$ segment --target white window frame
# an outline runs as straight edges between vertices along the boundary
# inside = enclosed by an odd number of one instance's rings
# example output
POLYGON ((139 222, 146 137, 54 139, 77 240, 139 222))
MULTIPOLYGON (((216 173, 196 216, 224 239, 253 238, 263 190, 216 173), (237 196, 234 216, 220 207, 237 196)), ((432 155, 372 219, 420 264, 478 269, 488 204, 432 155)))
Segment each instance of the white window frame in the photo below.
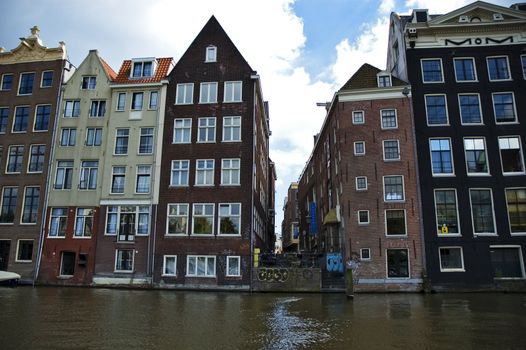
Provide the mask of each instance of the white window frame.
POLYGON ((217 127, 216 117, 199 117, 198 120, 198 131, 196 143, 215 143, 216 139, 216 125, 217 127), (209 129, 213 129, 213 135, 211 135, 211 139, 209 139, 209 129), (202 140, 200 139, 204 136, 202 140), (200 124, 204 123, 204 125, 200 124))
POLYGON ((172 143, 175 144, 188 144, 192 142, 192 119, 190 118, 176 118, 175 120, 174 118, 173 136, 172 143), (176 130, 181 130, 181 134, 182 138, 180 141, 176 140, 176 130), (183 126, 182 127, 178 127, 176 126, 177 122, 182 122, 183 126), (188 141, 183 140, 185 135, 188 133, 189 137, 188 141), (189 121, 189 125, 185 124, 189 121))
POLYGON ((34 72, 28 71, 30 72, 20 72, 19 79, 19 81, 17 91, 17 96, 27 96, 32 95, 33 92, 35 88, 35 82, 36 72, 32 71, 34 72), (22 79, 22 75, 23 76, 27 74, 33 74, 33 79, 32 88, 30 93, 20 93, 21 83, 22 79))
POLYGON ((153 154, 154 147, 155 143, 154 136, 155 132, 153 127, 141 127, 139 130, 139 139, 137 153, 139 155, 149 155, 153 154), (141 148, 143 140, 143 136, 146 140, 151 138, 152 142, 151 143, 151 151, 149 152, 141 152, 141 148), (151 130, 151 133, 145 133, 149 130, 151 130), (145 132, 143 135, 143 131, 145 132))
MULTIPOLYGON (((13 145, 9 145, 8 149, 7 150, 6 161, 5 174, 19 174, 22 172, 25 153, 25 145, 19 145, 15 144, 13 145), (15 147, 17 147, 17 149, 21 147, 22 148, 22 152, 20 164, 20 170, 18 171, 9 171, 9 166, 11 163, 10 159, 11 149, 15 147)), ((18 164, 18 160, 19 156, 17 154, 15 165, 18 164)))
POLYGON ((361 125, 365 124, 365 111, 361 110, 355 110, 357 111, 352 111, 352 124, 357 125, 361 125), (361 122, 356 120, 358 115, 360 115, 361 113, 361 117, 362 121, 361 122))
POLYGON ((439 262, 440 272, 465 272, 465 267, 463 253, 463 247, 461 246, 442 246, 438 247, 438 252, 439 262), (441 251, 444 249, 460 249, 461 267, 459 268, 445 268, 442 266, 442 262, 441 251))
POLYGON ((17 207, 19 199, 19 187, 17 186, 4 186, 2 189, 1 193, 0 202, 0 214, 3 210, 4 206, 4 198, 6 189, 16 189, 16 198, 14 202, 15 206, 13 212, 13 220, 10 222, 4 222, 0 223, 0 225, 12 225, 14 224, 17 210, 17 207))
MULTIPOLYGON (((488 151, 485 137, 473 136, 468 136, 470 137, 465 137, 463 138, 464 154, 466 170, 466 174, 469 176, 479 176, 490 175, 490 171, 488 151), (474 144, 477 140, 482 140, 483 146, 483 150, 485 154, 486 163, 486 167, 487 171, 485 172, 471 172, 469 171, 467 154, 468 149, 466 147, 466 142, 470 140, 473 140, 474 144)), ((472 149, 468 150, 472 152, 472 149)), ((480 149, 476 149, 477 151, 480 149)))
POLYGON ((385 109, 381 109, 380 111, 380 115, 381 129, 384 130, 388 130, 397 129, 398 127, 397 109, 395 108, 387 108, 385 109), (384 126, 384 119, 383 121, 384 116, 384 112, 387 112, 394 111, 395 125, 396 126, 384 126))
POLYGON ((43 72, 42 70, 41 77, 40 88, 51 88, 53 85, 54 71, 52 70, 44 70, 43 72), (52 74, 51 85, 47 86, 45 86, 43 85, 44 75, 45 73, 49 73, 50 71, 52 74))
POLYGON ((396 209, 392 208, 394 209, 385 209, 384 212, 384 227, 385 237, 406 237, 407 235, 407 225, 408 227, 407 218, 407 214, 406 209, 396 209), (404 217, 404 233, 402 234, 388 234, 387 211, 388 212, 390 211, 403 211, 404 217))
POLYGON ((526 234, 526 230, 517 232, 512 232, 510 215, 508 197, 508 190, 522 190, 526 191, 526 187, 508 187, 504 189, 506 200, 506 206, 508 222, 509 230, 511 236, 525 236, 526 234))
POLYGON ((175 104, 178 105, 188 105, 193 104, 193 99, 194 83, 180 83, 176 85, 176 91, 175 104), (182 96, 182 100, 179 100, 179 96, 181 92, 182 96))
POLYGON ((62 159, 57 161, 55 169, 55 177, 53 185, 53 190, 68 190, 72 189, 73 185, 73 177, 74 165, 74 161, 70 159, 62 159), (61 181, 62 187, 57 187, 58 182, 57 181, 59 177, 59 168, 61 171, 61 181), (70 187, 67 189, 67 182, 68 174, 69 172, 70 184, 69 182, 70 187), (71 163, 70 167, 60 163, 64 163, 66 162, 71 163))
POLYGON ((407 280, 411 278, 411 265, 410 252, 408 248, 386 248, 384 254, 385 252, 385 263, 386 279, 391 280, 407 280), (408 276, 406 277, 389 277, 388 264, 388 254, 387 254, 389 250, 403 250, 407 251, 408 276))
POLYGON ((214 186, 215 180, 215 159, 195 159, 195 181, 194 186, 214 186), (208 175, 211 171, 211 182, 208 182, 207 179, 208 175), (200 172, 203 178, 202 183, 199 182, 200 172), (202 165, 200 168, 200 163, 204 164, 204 168, 202 165), (211 168, 208 166, 211 161, 211 168))
POLYGON ((434 188, 433 191, 433 200, 435 216, 435 220, 436 232, 438 237, 450 237, 461 236, 461 227, 459 213, 458 196, 456 188, 434 188), (456 220, 457 220, 458 233, 443 233, 438 230, 439 223, 438 218, 438 214, 436 196, 436 191, 454 191, 455 197, 456 220))
POLYGON ((41 197, 42 195, 40 186, 25 186, 24 188, 22 205, 21 210, 20 221, 20 225, 25 225, 23 226, 30 225, 36 225, 38 222, 38 214, 40 210, 40 203, 41 197), (35 210, 34 211, 36 212, 36 216, 35 221, 24 221, 25 209, 26 202, 27 198, 27 193, 29 189, 36 189, 34 188, 38 189, 38 196, 35 210))
POLYGON ((27 133, 29 128, 29 122, 30 116, 31 106, 27 105, 20 105, 15 107, 13 115, 12 126, 11 133, 15 134, 18 133, 27 133), (17 111, 23 108, 27 108, 26 122, 26 126, 25 130, 15 130, 16 120, 17 122, 17 117, 21 117, 17 115, 17 111))
POLYGON ((102 145, 102 128, 100 127, 87 127, 86 130, 86 136, 84 144, 89 147, 97 147, 102 145), (93 133, 91 142, 87 142, 90 141, 89 135, 91 131, 93 133), (100 137, 97 143, 97 135, 98 133, 100 137))
POLYGON ((525 278, 526 274, 524 263, 524 260, 522 250, 522 246, 520 245, 511 245, 513 244, 505 245, 494 244, 489 246, 489 249, 510 248, 514 248, 518 250, 519 252, 519 259, 521 266, 522 277, 494 277, 494 279, 503 280, 521 280, 525 278))
POLYGON ((210 45, 206 47, 205 54, 205 62, 208 63, 217 62, 217 47, 213 45, 210 45))
POLYGON ((3 75, 2 73, 0 84, 0 91, 8 91, 12 90, 14 79, 13 81, 14 75, 13 73, 4 73, 3 75), (11 88, 7 89, 5 89, 3 88, 4 84, 4 80, 6 76, 11 76, 11 88))
POLYGON ((363 261, 370 261, 371 259, 371 249, 369 248, 360 248, 360 260, 363 261), (366 258, 363 253, 365 251, 369 252, 368 253, 368 257, 366 258))
POLYGON ((81 85, 81 90, 95 90, 96 88, 96 76, 90 75, 85 75, 87 76, 82 76, 81 85), (86 81, 86 86, 85 84, 86 81))
MULTIPOLYGON (((28 160, 27 169, 27 173, 30 174, 42 173, 46 165, 45 163, 46 151, 46 145, 44 144, 31 144, 29 148, 28 160), (33 148, 36 147, 41 147, 39 146, 44 146, 44 152, 42 155, 42 170, 30 171, 30 167, 32 162, 33 154, 33 148)), ((40 155, 41 154, 37 155, 40 156, 40 155)))
POLYGON ((217 260, 215 255, 188 255, 187 257, 186 272, 186 277, 212 278, 216 278, 217 265, 216 267, 217 261, 215 260, 217 260), (198 268, 198 262, 199 258, 205 258, 205 274, 203 275, 199 275, 197 274, 198 268), (208 261, 209 259, 213 259, 214 265, 214 269, 213 274, 209 274, 208 271, 208 261), (191 258, 195 259, 195 272, 191 273, 190 273, 189 269, 190 265, 190 259, 193 259, 191 258))
POLYGON ((222 135, 222 142, 240 142, 241 140, 241 133, 242 129, 241 128, 242 120, 241 116, 225 116, 224 118, 223 116, 222 135), (234 128, 239 128, 239 138, 237 139, 234 138, 234 131, 233 133, 234 128), (231 131, 229 132, 230 136, 230 139, 226 139, 227 131, 226 133, 227 127, 231 131), (239 125, 233 125, 235 121, 239 120, 239 125), (227 125, 227 120, 229 121, 229 125, 227 125))
POLYGON ((384 202, 405 202, 406 198, 405 193, 405 180, 403 175, 385 175, 382 177, 383 185, 383 196, 384 202), (400 177, 402 180, 402 199, 386 199, 386 194, 385 179, 388 177, 400 177))
POLYGON ((241 170, 241 158, 225 158, 221 160, 221 186, 240 186, 241 170), (233 174, 237 173, 237 182, 232 181, 233 174), (238 166, 236 167, 232 166, 233 161, 238 161, 238 166), (229 166, 225 167, 225 162, 227 162, 229 166), (228 176, 225 175, 228 174, 228 176))
POLYGON ((203 82, 201 83, 200 84, 200 92, 199 103, 202 104, 212 104, 217 103, 218 86, 218 82, 203 82), (215 94, 211 94, 211 87, 214 86, 215 88, 215 94), (205 97, 206 94, 206 99, 205 97))
POLYGON ((148 106, 148 110, 157 110, 159 106, 159 92, 157 91, 150 91, 149 95, 148 106), (155 101, 155 105, 152 105, 152 101, 155 101), (155 96, 155 99, 152 99, 152 96, 155 96))
POLYGON ((127 94, 126 92, 118 92, 117 94, 116 105, 115 110, 119 112, 125 111, 126 106, 127 94), (121 106, 120 107, 121 98, 123 98, 123 101, 122 108, 120 108, 121 106))
MULTIPOLYGON (((456 173, 455 172, 455 168, 453 150, 451 139, 449 137, 446 137, 442 138, 430 138, 429 141, 429 157, 431 169, 432 176, 435 177, 454 177, 456 173), (432 141, 436 141, 437 140, 441 141, 443 140, 447 140, 449 145, 449 150, 451 158, 451 173, 442 173, 438 172, 436 173, 434 172, 433 161, 433 152, 431 144, 432 141)), ((442 152, 442 150, 439 151, 442 152)))
POLYGON ((425 84, 429 84, 444 83, 444 71, 443 67, 442 60, 441 58, 421 58, 420 61, 422 81, 425 84), (435 61, 438 60, 440 64, 441 81, 426 81, 425 78, 423 64, 424 61, 435 61))
POLYGON ((497 236, 497 223, 495 219, 495 211, 493 195, 493 190, 490 188, 469 188, 469 193, 470 213, 472 226, 473 236, 497 236), (481 190, 488 191, 490 192, 491 206, 492 212, 493 228, 493 232, 475 232, 475 226, 474 221, 473 208, 471 192, 473 190, 481 190))
POLYGON ((357 176, 355 179, 355 187, 356 191, 367 191, 368 189, 368 180, 367 176, 357 176), (364 179, 365 181, 365 188, 359 188, 359 185, 358 180, 360 179, 364 179))
POLYGON ((123 242, 119 240, 119 236, 124 235, 120 230, 119 224, 121 219, 121 215, 125 215, 131 213, 135 213, 135 219, 134 232, 129 235, 137 238, 137 236, 144 237, 149 236, 152 229, 152 211, 150 205, 112 205, 106 207, 106 215, 104 231, 104 236, 117 236, 117 242, 123 242), (140 216, 146 214, 148 218, 147 233, 140 233, 140 216), (108 224, 110 215, 115 215, 116 219, 116 223, 115 232, 108 232, 108 224), (122 208, 134 208, 133 212, 131 211, 123 211, 122 208), (115 210, 110 210, 111 208, 115 208, 115 210))
POLYGON ((358 225, 366 225, 370 224, 370 211, 368 210, 357 210, 357 221, 358 225), (366 213, 367 215, 367 220, 364 222, 361 221, 360 213, 366 213))
POLYGON ((130 77, 131 79, 135 79, 150 78, 155 76, 156 66, 156 60, 152 58, 147 58, 149 59, 144 59, 134 60, 131 62, 130 77), (146 76, 144 66, 145 68, 145 63, 150 63, 151 65, 151 70, 149 75, 147 75, 146 76), (140 71, 140 75, 134 75, 136 65, 140 65, 141 67, 140 71))
POLYGON ((496 56, 490 56, 486 57, 486 63, 488 76, 488 80, 491 82, 508 81, 512 80, 509 59, 507 55, 498 55, 496 56), (496 59, 499 58, 505 58, 508 78, 502 79, 493 79, 492 80, 490 71, 489 64, 490 59, 496 59))
POLYGON ((130 128, 118 128, 116 129, 115 130, 115 138, 113 151, 113 155, 116 156, 124 156, 128 155, 129 148, 130 134, 130 128), (127 139, 126 140, 126 149, 124 153, 117 153, 117 141, 121 138, 127 139), (127 135, 119 135, 120 130, 121 131, 127 131, 127 135))
POLYGON ((94 100, 90 100, 89 117, 90 118, 102 118, 105 116, 106 108, 106 100, 96 99, 92 99, 94 100), (93 107, 96 106, 95 108, 93 107))
POLYGON ((99 177, 99 164, 100 166, 99 160, 81 160, 80 172, 79 179, 79 185, 78 189, 82 191, 96 190, 98 185, 99 177), (82 174, 86 171, 87 177, 85 180, 86 184, 84 187, 81 186, 82 182, 82 174), (92 171, 96 170, 95 183, 93 184, 91 183, 92 171), (96 167, 89 165, 84 166, 84 163, 94 163, 94 162, 98 163, 96 167))
POLYGON ((388 139, 382 141, 383 155, 383 160, 387 162, 398 161, 402 160, 401 159, 400 150, 400 143, 398 139, 388 139), (385 146, 386 142, 393 142, 393 141, 397 143, 398 157, 396 158, 386 158, 386 150, 385 146))
POLYGON ((163 255, 163 259, 162 276, 165 277, 177 277, 177 255, 163 255), (174 261, 174 273, 172 274, 166 272, 167 262, 168 259, 173 259, 174 261))
POLYGON ((453 60, 453 65, 455 77, 455 81, 461 83, 468 82, 476 82, 478 81, 478 77, 477 72, 475 61, 473 57, 455 57, 453 60), (464 61, 465 60, 470 60, 472 63, 474 71, 474 80, 460 80, 458 79, 457 70, 455 62, 460 60, 464 61))
POLYGON ((49 212, 50 218, 49 222, 48 227, 47 237, 54 239, 64 239, 66 235, 67 231, 68 213, 68 207, 52 207, 49 212), (55 221, 57 222, 56 227, 57 228, 56 235, 52 235, 52 226, 55 221), (64 230, 63 236, 60 233, 61 221, 65 221, 64 230), (65 212, 61 214, 54 214, 54 210, 62 210, 65 212))
POLYGON ((481 105, 480 94, 478 93, 459 93, 457 97, 458 101, 459 114, 461 125, 465 126, 474 125, 484 125, 484 121, 482 109, 481 105), (478 123, 468 123, 463 121, 461 100, 460 102, 460 100, 462 96, 476 96, 478 100, 478 105, 480 118, 480 122, 478 123))
POLYGON ((366 154, 365 141, 357 141, 353 143, 353 147, 354 155, 357 156, 364 156, 366 154), (363 144, 363 151, 362 153, 358 153, 357 150, 357 145, 359 144, 363 144))
POLYGON ((77 207, 75 211, 75 218, 74 225, 73 238, 76 239, 91 239, 91 238, 94 234, 94 230, 96 223, 94 220, 95 211, 93 208, 85 207, 77 207), (86 234, 85 227, 86 218, 90 218, 91 216, 92 231, 89 235, 86 234), (82 223, 83 221, 83 226, 82 230, 81 235, 77 235, 77 228, 78 222, 77 222, 79 218, 83 218, 82 223), (79 216, 79 211, 84 210, 91 211, 92 216, 87 215, 83 215, 79 216))
POLYGON ((189 220, 189 215, 190 207, 188 203, 168 203, 167 206, 166 223, 166 227, 165 234, 168 236, 188 236, 189 220), (174 219, 182 218, 186 219, 185 228, 184 233, 169 233, 169 223, 171 218, 176 218, 174 219), (175 214, 170 214, 170 209, 172 206, 175 207, 175 214), (186 214, 181 214, 181 210, 184 206, 186 210, 186 214))
POLYGON ((72 99, 70 100, 66 100, 64 101, 64 105, 63 118, 77 118, 80 116, 81 112, 80 100, 76 99, 72 99), (72 108, 68 109, 68 107, 70 104, 72 108), (75 112, 78 111, 77 115, 73 112, 75 112), (75 106, 79 107, 76 110, 75 106), (71 111, 70 112, 70 113, 67 112, 71 111))
POLYGON ((135 254, 135 249, 115 249, 115 257, 114 272, 123 273, 132 273, 134 272, 135 254), (121 251, 131 251, 132 262, 131 265, 131 270, 118 270, 117 268, 118 264, 118 252, 121 251))
POLYGON ((224 98, 223 102, 228 103, 236 103, 241 102, 243 101, 242 96, 242 81, 225 81, 224 84, 224 98), (235 95, 236 88, 239 84, 239 99, 235 98, 236 93, 235 95), (232 95, 231 96, 230 100, 226 98, 230 95, 232 95))
MULTIPOLYGON (((522 175, 526 173, 526 165, 524 162, 524 157, 522 144, 522 140, 520 136, 521 135, 507 135, 505 136, 499 136, 497 140, 498 142, 499 155, 501 162, 501 170, 503 175, 505 176, 509 176, 522 175), (511 138, 516 138, 518 139, 518 143, 521 160, 522 165, 523 169, 522 171, 512 172, 505 172, 504 170, 502 156, 501 139, 509 139, 511 138)), ((509 140, 508 143, 509 145, 509 140)))
POLYGON ((191 235, 194 236, 201 236, 205 237, 210 236, 214 236, 215 218, 215 204, 213 203, 193 203, 192 208, 192 222, 191 235), (202 217, 206 218, 210 218, 212 219, 211 224, 211 228, 212 232, 210 233, 196 233, 194 232, 195 226, 195 219, 198 218, 202 218, 202 217), (203 208, 203 215, 196 215, 196 207, 198 206, 202 206, 203 208), (206 215, 206 206, 211 206, 212 208, 212 214, 210 215, 206 215))
POLYGON ((239 256, 234 256, 228 255, 230 256, 226 256, 226 269, 225 273, 226 277, 241 277, 241 257, 239 256), (237 264, 236 262, 238 274, 230 274, 231 259, 232 260, 237 260, 237 264))
POLYGON ((426 114, 426 122, 428 127, 450 126, 449 119, 448 103, 446 94, 442 94, 438 93, 436 94, 425 94, 424 97, 424 102, 426 114), (444 102, 446 115, 446 119, 445 123, 435 124, 430 124, 429 121, 428 106, 426 97, 428 97, 429 96, 443 96, 444 98, 444 102))
POLYGON ((32 131, 37 133, 42 132, 47 132, 49 129, 49 125, 51 122, 52 111, 51 106, 50 104, 39 104, 35 106, 34 119, 33 123, 33 127, 32 131), (44 107, 49 107, 49 115, 48 124, 46 129, 36 129, 37 117, 38 113, 40 108, 46 108, 44 107))
POLYGON ((32 258, 29 260, 23 260, 19 259, 20 242, 24 241, 25 242, 29 242, 29 241, 33 242, 32 255, 32 257, 35 253, 35 248, 34 239, 18 239, 17 242, 17 244, 15 256, 15 262, 25 263, 29 263, 33 261, 32 258))
POLYGON ((518 120, 517 107, 515 99, 514 92, 510 91, 501 91, 499 92, 494 92, 490 95, 492 95, 492 102, 493 112, 495 124, 499 125, 512 124, 517 124, 518 120), (495 106, 495 98, 494 100, 495 95, 503 95, 506 94, 510 94, 512 98, 514 117, 515 117, 513 121, 498 121, 497 118, 495 106))
POLYGON ((136 172, 135 189, 134 193, 139 195, 150 194, 151 192, 152 170, 152 166, 148 164, 138 164, 136 168, 136 172), (148 191, 142 192, 144 191, 138 191, 140 177, 144 177, 148 176, 148 191))
POLYGON ((377 86, 380 88, 387 87, 391 87, 392 85, 392 78, 391 74, 382 73, 378 73, 380 74, 377 74, 377 86), (385 81, 386 81, 386 83, 382 83, 385 81))
POLYGON ((112 173, 110 187, 110 194, 123 194, 125 193, 126 183, 126 166, 112 166, 112 173), (121 177, 125 180, 123 182, 122 191, 120 192, 114 192, 114 183, 117 177, 121 177), (117 169, 121 170, 122 168, 125 172, 116 172, 117 169))
POLYGON ((190 160, 172 160, 171 162, 170 183, 170 187, 185 187, 189 186, 190 170, 190 160), (174 170, 177 171, 182 172, 180 171, 185 171, 185 169, 181 167, 174 169, 174 162, 181 162, 180 165, 184 164, 182 162, 186 162, 187 166, 186 170, 187 176, 187 180, 185 184, 174 184, 173 180, 174 180, 173 174, 174 170))
POLYGON ((241 232, 242 228, 241 224, 242 212, 242 207, 241 203, 219 203, 218 206, 218 213, 217 234, 219 236, 241 236, 241 232), (221 215, 221 206, 228 206, 228 210, 229 214, 225 217, 237 217, 239 223, 238 228, 239 232, 238 234, 226 233, 221 233, 221 220, 224 216, 221 215), (237 215, 233 215, 232 212, 232 205, 238 205, 239 207, 239 214, 237 215))
POLYGON ((140 111, 143 109, 144 103, 144 92, 142 91, 134 91, 136 92, 132 92, 131 106, 130 106, 132 111, 140 111), (136 100, 136 96, 142 96, 141 99, 140 106, 135 102, 136 100))

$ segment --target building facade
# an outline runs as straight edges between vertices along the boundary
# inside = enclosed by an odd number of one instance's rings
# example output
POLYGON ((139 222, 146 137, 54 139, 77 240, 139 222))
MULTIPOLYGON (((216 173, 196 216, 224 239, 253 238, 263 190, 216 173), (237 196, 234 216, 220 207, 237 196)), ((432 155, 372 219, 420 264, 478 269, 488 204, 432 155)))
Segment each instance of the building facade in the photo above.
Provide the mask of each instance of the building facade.
POLYGON ((282 245, 284 252, 299 252, 299 229, 298 206, 297 196, 298 188, 298 183, 291 183, 288 189, 287 195, 284 200, 284 207, 283 205, 284 217, 281 229, 282 245))

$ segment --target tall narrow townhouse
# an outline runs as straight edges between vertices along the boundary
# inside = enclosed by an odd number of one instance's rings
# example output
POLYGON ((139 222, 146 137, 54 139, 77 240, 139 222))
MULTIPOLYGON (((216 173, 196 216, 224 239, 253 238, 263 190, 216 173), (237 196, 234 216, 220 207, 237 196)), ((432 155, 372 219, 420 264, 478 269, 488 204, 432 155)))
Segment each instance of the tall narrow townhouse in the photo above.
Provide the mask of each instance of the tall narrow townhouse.
POLYGON ((33 282, 40 234, 44 220, 45 194, 55 121, 61 84, 63 80, 66 52, 65 44, 61 42, 57 48, 48 48, 43 45, 39 35, 39 29, 35 26, 28 37, 22 38, 19 46, 9 52, 0 47, 0 270, 9 270, 20 274, 23 282, 33 282))
POLYGON ((524 263, 526 246, 526 170, 524 160, 524 151, 526 144, 526 4, 518 4, 507 8, 479 1, 443 15, 430 15, 427 10, 414 10, 410 16, 392 15, 388 64, 393 74, 408 78, 412 86, 414 119, 418 157, 427 267, 427 271, 431 287, 437 290, 450 289, 526 289, 526 275, 524 263))
POLYGON ((167 75, 173 67, 172 58, 150 58, 125 59, 111 86, 112 105, 108 107, 110 116, 106 125, 106 144, 104 162, 101 180, 101 209, 98 222, 94 285, 146 285, 151 283, 153 253, 159 191, 159 183, 161 152, 167 85, 167 75))
POLYGON ((112 104, 110 84, 116 77, 116 73, 99 55, 97 50, 90 50, 87 56, 63 86, 61 105, 57 120, 51 174, 48 184, 47 218, 43 232, 43 242, 37 282, 45 284, 78 285, 91 285, 94 270, 96 241, 99 228, 96 224, 99 220, 104 168, 104 161, 106 154, 109 117, 109 109, 112 104))
POLYGON ((176 65, 169 77, 161 168, 160 193, 155 254, 155 284, 168 288, 203 288, 248 290, 250 285, 253 248, 265 249, 270 243, 268 236, 269 210, 269 176, 269 132, 268 105, 263 99, 259 77, 248 64, 215 18, 211 17, 176 65))

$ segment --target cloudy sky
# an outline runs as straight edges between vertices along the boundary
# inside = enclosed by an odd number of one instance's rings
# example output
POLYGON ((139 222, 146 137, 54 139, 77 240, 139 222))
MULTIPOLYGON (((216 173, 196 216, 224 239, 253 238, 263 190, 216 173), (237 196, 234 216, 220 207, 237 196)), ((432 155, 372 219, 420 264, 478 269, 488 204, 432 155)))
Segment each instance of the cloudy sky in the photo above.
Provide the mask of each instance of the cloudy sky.
MULTIPOLYGON (((171 57, 178 60, 212 14, 215 16, 253 69, 257 70, 262 80, 264 98, 270 102, 271 144, 271 157, 277 166, 276 233, 281 231, 283 200, 290 182, 297 180, 313 146, 313 135, 318 132, 325 116, 325 109, 316 106, 316 102, 330 101, 334 93, 365 61, 379 68, 385 68, 389 16, 392 11, 402 14, 409 14, 413 8, 429 9, 432 14, 443 14, 470 3, 466 0, 202 0, 183 1, 162 0, 0 0, 0 46, 10 50, 19 45, 19 37, 27 36, 32 25, 39 25, 44 45, 56 47, 60 40, 66 43, 70 61, 78 67, 90 49, 98 49, 101 56, 117 71, 124 59, 136 57, 171 57)), ((492 0, 491 2, 508 7, 521 0, 492 0)))

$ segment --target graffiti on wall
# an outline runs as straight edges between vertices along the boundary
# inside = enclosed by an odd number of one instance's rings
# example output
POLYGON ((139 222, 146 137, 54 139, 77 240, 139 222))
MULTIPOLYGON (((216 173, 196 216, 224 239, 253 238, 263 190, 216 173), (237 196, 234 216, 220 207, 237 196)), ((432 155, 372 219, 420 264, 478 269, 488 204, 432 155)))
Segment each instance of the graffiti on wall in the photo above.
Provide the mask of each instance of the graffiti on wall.
POLYGON ((314 277, 313 271, 311 269, 283 268, 267 268, 261 267, 257 269, 257 277, 260 282, 278 282, 282 283, 291 280, 302 280, 309 281, 313 279, 314 277))
POLYGON ((344 268, 343 259, 341 253, 328 253, 326 256, 326 261, 327 271, 332 272, 344 272, 344 268))

